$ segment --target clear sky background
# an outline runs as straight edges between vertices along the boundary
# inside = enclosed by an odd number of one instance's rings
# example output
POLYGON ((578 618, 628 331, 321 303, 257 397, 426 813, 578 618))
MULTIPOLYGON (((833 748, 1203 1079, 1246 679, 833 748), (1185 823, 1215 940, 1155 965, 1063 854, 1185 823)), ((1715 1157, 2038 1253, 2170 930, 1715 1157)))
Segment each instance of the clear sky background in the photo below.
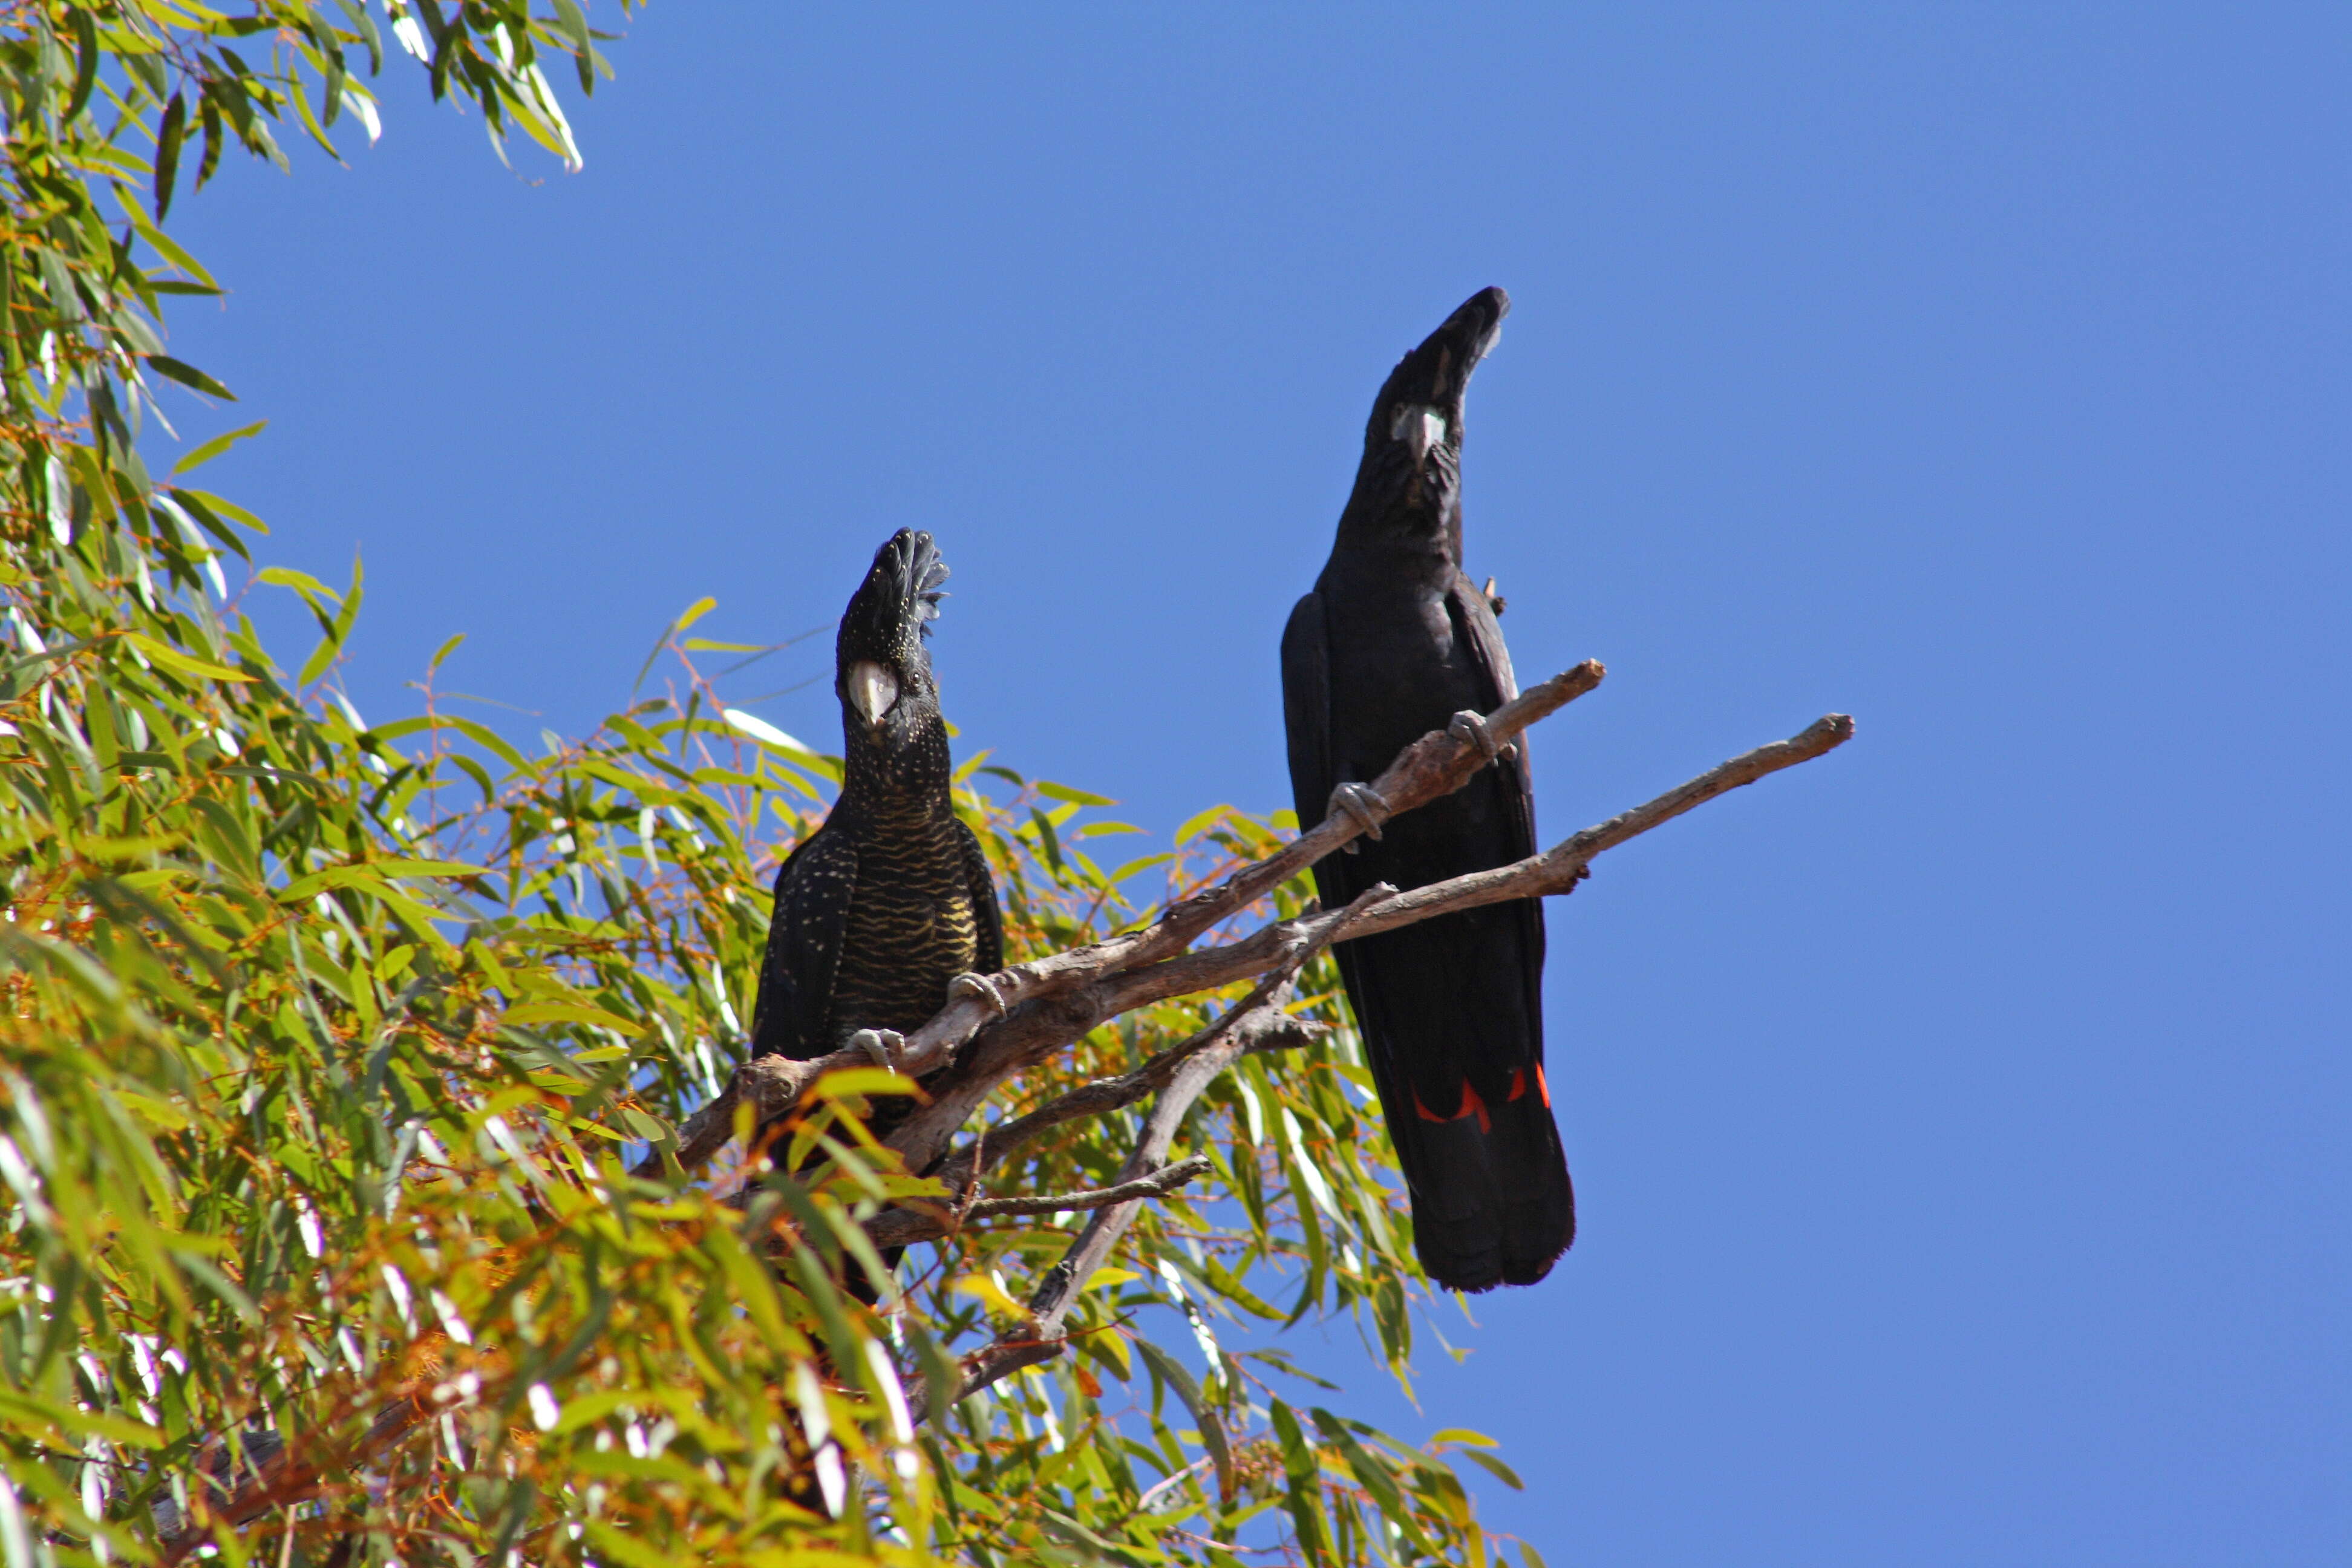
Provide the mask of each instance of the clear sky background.
MULTIPOLYGON (((364 712, 388 719, 444 637, 471 634, 445 677, 575 731, 614 705, 664 622, 709 593, 711 636, 761 642, 831 623, 878 541, 902 524, 934 530, 956 574, 934 653, 967 746, 1113 796, 1160 833, 1210 802, 1286 805, 1276 651, 1282 618, 1326 555, 1373 393, 1391 363, 1477 287, 1504 284, 1516 308, 1468 405, 1467 565, 1499 580, 1523 676, 1600 657, 1611 679, 1537 737, 1541 826, 1552 839, 1832 709, 1858 715, 1856 741, 1614 854, 1551 918, 1550 1076, 1584 1219, 1577 1248, 1542 1287, 1483 1299, 1412 1412, 1338 1332, 1308 1359, 1349 1372, 1344 1405, 1413 1436, 1455 1423, 1496 1433, 1530 1489, 1481 1489, 1486 1516, 1565 1563, 2336 1564, 2352 1559, 2352 1111, 2344 810, 2352 412, 2352 13, 2338 7, 1286 8, 1023 7, 980 11, 657 5, 611 50, 621 75, 575 114, 589 163, 574 177, 522 146, 511 174, 408 72, 388 92, 383 144, 281 176, 239 166, 184 207, 185 235, 235 293, 178 311, 175 346, 244 399, 183 429, 274 421, 206 479, 273 521, 272 558, 340 582, 363 546, 371 591, 348 681, 364 712)), ((759 710, 812 741, 839 734, 824 679, 759 710)), ((820 637, 751 689, 824 675, 820 637)))

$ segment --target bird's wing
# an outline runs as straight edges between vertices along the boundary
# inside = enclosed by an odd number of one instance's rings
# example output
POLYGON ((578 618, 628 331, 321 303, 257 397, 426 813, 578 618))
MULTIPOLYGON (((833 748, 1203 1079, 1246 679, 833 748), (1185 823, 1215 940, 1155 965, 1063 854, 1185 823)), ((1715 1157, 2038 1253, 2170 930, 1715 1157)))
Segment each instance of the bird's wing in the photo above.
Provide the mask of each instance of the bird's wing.
POLYGON ((956 823, 967 886, 974 909, 977 942, 976 972, 985 976, 1004 968, 1002 917, 992 872, 980 842, 971 829, 960 820, 956 823))
MULTIPOLYGON (((1543 1074, 1541 982, 1545 939, 1541 900, 1521 900, 1340 944, 1334 950, 1361 1026, 1393 1144, 1412 1190, 1417 1254, 1433 1280, 1471 1291, 1540 1279, 1574 1237, 1573 1196, 1543 1074)), ((1473 778, 1461 792, 1391 826, 1385 845, 1365 847, 1363 878, 1381 873, 1406 887, 1521 858, 1534 849, 1533 806, 1523 751, 1473 778)), ((1516 681, 1490 604, 1459 575, 1447 593, 1456 645, 1478 674, 1476 700, 1487 711, 1516 695, 1516 681)))
MULTIPOLYGON (((1490 601, 1468 578, 1458 572, 1449 591, 1449 604, 1459 638, 1492 690, 1486 702, 1486 711, 1516 698, 1518 691, 1507 647, 1490 601)), ((1517 860, 1536 852, 1531 770, 1527 738, 1524 732, 1517 738, 1517 755, 1496 764, 1505 780, 1506 813, 1515 841, 1510 857, 1517 860)))
MULTIPOLYGON (((1448 595, 1458 637, 1492 689, 1484 698, 1488 711, 1518 695, 1509 657, 1489 599, 1465 575, 1457 574, 1448 595)), ((1527 736, 1523 731, 1516 740, 1516 752, 1494 763, 1505 842, 1498 864, 1524 858, 1537 852, 1531 773, 1527 736)), ((1544 912, 1541 900, 1525 900, 1507 906, 1518 928, 1521 984, 1532 1035, 1532 1056, 1540 1064, 1541 977, 1546 948, 1544 912)), ((1495 1064, 1497 1073, 1517 1064, 1495 1064)))
POLYGON ((826 1030, 834 984, 858 871, 857 847, 850 833, 836 831, 830 822, 793 851, 778 873, 753 1026, 752 1055, 812 1059, 833 1048, 826 1030))
MULTIPOLYGON (((1327 625, 1320 592, 1310 592, 1298 601, 1286 627, 1281 649, 1286 725, 1295 808, 1302 833, 1319 824, 1327 814, 1332 790, 1340 781, 1333 763, 1327 625)), ((1327 910, 1343 908, 1377 879, 1364 870, 1364 858, 1356 855, 1333 855, 1312 868, 1320 903, 1327 910)), ((1352 999, 1366 994, 1352 944, 1342 943, 1333 952, 1352 999)))
POLYGON ((1300 832, 1305 832, 1322 821, 1334 784, 1330 756, 1329 686, 1325 618, 1319 592, 1311 592, 1298 599, 1286 626, 1281 644, 1281 665, 1288 763, 1300 832))

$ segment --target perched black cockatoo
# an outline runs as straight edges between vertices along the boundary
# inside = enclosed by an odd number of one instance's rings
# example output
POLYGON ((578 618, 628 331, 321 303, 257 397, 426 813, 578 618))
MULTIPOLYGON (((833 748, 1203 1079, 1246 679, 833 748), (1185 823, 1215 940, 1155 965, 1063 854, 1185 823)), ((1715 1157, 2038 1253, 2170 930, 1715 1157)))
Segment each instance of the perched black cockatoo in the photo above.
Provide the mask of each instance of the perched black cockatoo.
MULTIPOLYGON (((1292 614, 1281 643, 1288 755, 1297 816, 1310 826, 1337 805, 1372 820, 1385 814, 1364 787, 1425 731, 1450 727, 1492 753, 1481 716, 1517 694, 1494 604, 1462 571, 1461 453, 1465 394, 1474 368, 1494 344, 1509 300, 1492 288, 1469 300, 1391 372, 1370 414, 1360 467, 1323 573, 1292 614)), ((1412 1198, 1418 1258, 1432 1280, 1465 1292, 1540 1280, 1574 1238, 1573 1195, 1543 1073, 1541 978, 1546 940, 1539 900, 1484 907, 1339 944, 1335 951, 1412 1198)), ((1453 794, 1402 816, 1315 868, 1322 903, 1335 909, 1382 880, 1405 889, 1520 859, 1535 851, 1531 779, 1523 742, 1453 794)))
MULTIPOLYGON (((926 1023, 947 1004, 951 981, 969 974, 986 975, 1003 967, 1002 926, 992 876, 976 837, 953 815, 949 740, 924 643, 949 573, 929 533, 901 530, 883 545, 839 624, 835 684, 843 712, 845 770, 839 796, 821 827, 796 847, 779 870, 752 1031, 752 1054, 810 1059, 856 1043, 887 1062, 902 1035, 926 1023)), ((882 1134, 906 1112, 902 1100, 879 1104, 872 1126, 882 1134)))

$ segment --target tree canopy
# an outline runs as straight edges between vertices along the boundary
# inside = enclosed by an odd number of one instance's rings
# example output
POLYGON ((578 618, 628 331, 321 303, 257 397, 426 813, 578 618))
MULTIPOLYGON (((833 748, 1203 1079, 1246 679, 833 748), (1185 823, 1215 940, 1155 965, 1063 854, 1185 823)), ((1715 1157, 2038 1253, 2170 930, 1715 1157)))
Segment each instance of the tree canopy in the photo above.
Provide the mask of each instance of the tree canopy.
MULTIPOLYGON (((13 0, 0 38, 5 660, 0 663, 0 1173, 12 1196, 0 1233, 0 1552, 9 1568, 217 1555, 279 1563, 1487 1563, 1501 1547, 1479 1525, 1461 1463, 1517 1484, 1481 1436, 1452 1429, 1416 1447, 1347 1417, 1277 1351, 1225 1345, 1221 1326, 1351 1315, 1377 1363, 1410 1377, 1419 1278, 1364 1068, 1320 957, 1288 994, 1241 979, 1126 1010, 988 1093, 967 1123, 985 1136, 1102 1079, 1140 1085, 1126 1100, 1042 1128, 961 1192, 872 1142, 853 1112, 907 1081, 879 1069, 830 1071, 808 1087, 791 1135, 824 1173, 811 1183, 751 1180, 740 1161, 682 1166, 678 1129, 732 1098, 777 861, 822 816, 839 763, 727 705, 724 667, 760 651, 695 637, 707 599, 679 614, 621 705, 593 733, 520 742, 427 695, 418 712, 369 722, 337 685, 363 590, 255 563, 264 522, 194 477, 253 424, 173 457, 167 403, 230 390, 166 351, 165 305, 219 287, 165 226, 231 152, 289 164, 278 140, 376 134, 379 84, 404 73, 576 168, 581 153, 553 80, 593 91, 608 40, 571 0, 537 17, 519 0, 13 0), (975 1380, 975 1347, 1013 1344, 1078 1223, 978 1195, 1097 1194, 1120 1182, 1149 1127, 1136 1100, 1247 996, 1301 1026, 1228 1049, 1175 1132, 1187 1164, 1062 1302, 1066 1353, 975 1380), (871 1225, 898 1202, 947 1216, 867 1310, 845 1282, 880 1274, 871 1225), (244 609, 253 594, 292 594, 316 617, 318 643, 280 662, 244 609)), ((1011 957, 1034 960, 1143 925, 1142 879, 1181 895, 1276 851, 1290 824, 1219 805, 1181 826, 1170 851, 1113 864, 1109 800, 1000 765, 968 753, 956 796, 1003 887, 1011 957)), ((1306 885, 1294 876, 1221 916, 1220 931, 1301 915, 1306 885)))

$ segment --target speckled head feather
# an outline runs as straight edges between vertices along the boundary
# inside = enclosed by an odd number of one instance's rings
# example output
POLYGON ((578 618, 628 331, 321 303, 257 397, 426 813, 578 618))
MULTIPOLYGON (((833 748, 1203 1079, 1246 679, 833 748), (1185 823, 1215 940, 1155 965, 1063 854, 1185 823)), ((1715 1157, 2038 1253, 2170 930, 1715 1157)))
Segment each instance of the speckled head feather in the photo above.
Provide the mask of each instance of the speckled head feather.
POLYGON ((940 616, 940 601, 947 596, 940 587, 950 574, 929 533, 901 529, 879 548, 867 575, 847 606, 839 626, 836 658, 844 665, 859 658, 891 663, 919 657, 920 638, 929 635, 929 623, 940 616))
POLYGON ((836 693, 842 700, 847 763, 853 775, 875 767, 896 775, 898 787, 913 788, 946 765, 948 747, 937 686, 925 642, 929 622, 937 616, 948 570, 929 533, 902 530, 884 543, 840 622, 836 646, 836 693))

